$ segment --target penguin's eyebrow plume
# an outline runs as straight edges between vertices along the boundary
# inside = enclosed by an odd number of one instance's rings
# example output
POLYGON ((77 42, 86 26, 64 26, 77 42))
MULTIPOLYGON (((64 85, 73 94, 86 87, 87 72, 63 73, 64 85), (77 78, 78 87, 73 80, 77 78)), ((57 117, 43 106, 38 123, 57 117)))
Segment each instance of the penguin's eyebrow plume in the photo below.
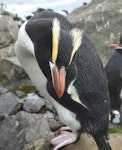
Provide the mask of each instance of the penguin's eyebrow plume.
POLYGON ((58 47, 60 35, 60 23, 58 19, 56 18, 54 18, 52 24, 52 62, 55 63, 57 58, 58 52, 58 47))
POLYGON ((70 59, 69 64, 71 64, 73 58, 78 49, 82 43, 82 41, 83 31, 79 30, 81 29, 73 28, 70 33, 72 40, 73 49, 71 55, 70 59))

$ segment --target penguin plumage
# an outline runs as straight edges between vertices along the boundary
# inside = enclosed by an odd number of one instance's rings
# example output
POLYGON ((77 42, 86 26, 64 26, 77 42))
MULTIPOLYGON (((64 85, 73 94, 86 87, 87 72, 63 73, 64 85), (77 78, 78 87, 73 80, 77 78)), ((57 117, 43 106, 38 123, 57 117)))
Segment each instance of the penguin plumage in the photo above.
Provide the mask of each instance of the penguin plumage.
POLYGON ((122 105, 122 65, 121 67, 122 61, 122 46, 121 48, 122 42, 122 35, 120 36, 120 40, 119 44, 111 44, 109 47, 113 49, 114 49, 114 51, 112 55, 108 61, 105 67, 106 75, 107 73, 108 83, 108 87, 110 95, 110 112, 112 116, 113 114, 112 118, 114 118, 116 114, 119 114, 121 103, 122 105))
POLYGON ((53 149, 56 150, 65 145, 71 143, 70 140, 74 142, 77 138, 79 134, 86 132, 93 136, 100 150, 111 150, 110 146, 107 139, 108 133, 109 106, 109 96, 108 92, 107 81, 104 69, 100 59, 96 52, 94 45, 92 43, 84 33, 83 31, 77 28, 73 25, 63 16, 54 12, 45 11, 40 13, 33 16, 29 21, 24 23, 20 29, 17 41, 15 45, 16 54, 23 67, 39 91, 41 95, 51 102, 56 109, 59 116, 61 122, 66 125, 70 127, 75 136, 66 143, 60 143, 56 145, 57 139, 52 141, 52 143, 57 146, 53 149))

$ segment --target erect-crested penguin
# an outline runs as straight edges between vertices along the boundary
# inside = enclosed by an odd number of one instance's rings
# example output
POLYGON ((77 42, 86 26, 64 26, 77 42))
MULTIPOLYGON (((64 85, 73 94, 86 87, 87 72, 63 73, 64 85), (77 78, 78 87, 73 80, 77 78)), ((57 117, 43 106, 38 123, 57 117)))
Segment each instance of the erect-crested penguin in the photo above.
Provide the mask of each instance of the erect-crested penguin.
POLYGON ((54 150, 56 150, 65 145, 75 142, 79 134, 86 132, 93 136, 100 150, 111 150, 110 146, 107 139, 108 133, 109 105, 109 95, 108 93, 106 76, 101 62, 92 43, 83 32, 83 31, 75 27, 63 16, 54 12, 45 11, 40 13, 33 16, 29 21, 24 23, 20 29, 18 36, 18 39, 15 45, 16 54, 23 67, 39 91, 41 95, 51 102, 56 109, 59 116, 61 122, 67 126, 61 130, 65 130, 69 129, 73 132, 63 131, 61 135, 51 140, 51 144, 55 145, 54 150))
POLYGON ((107 73, 108 83, 108 87, 110 95, 110 105, 111 121, 112 121, 116 114, 117 115, 118 115, 120 110, 120 107, 122 103, 122 64, 121 66, 122 62, 122 35, 121 35, 119 44, 111 44, 110 43, 109 48, 116 50, 114 52, 108 61, 105 67, 106 75, 107 73))

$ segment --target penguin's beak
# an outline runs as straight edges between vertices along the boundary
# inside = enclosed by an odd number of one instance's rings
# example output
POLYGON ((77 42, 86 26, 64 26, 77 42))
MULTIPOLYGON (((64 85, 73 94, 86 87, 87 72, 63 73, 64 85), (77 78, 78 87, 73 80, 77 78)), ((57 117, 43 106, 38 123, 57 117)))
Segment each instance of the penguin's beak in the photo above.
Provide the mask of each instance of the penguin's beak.
POLYGON ((49 63, 50 65, 51 73, 53 85, 56 93, 59 99, 60 98, 62 97, 64 93, 65 87, 66 73, 65 68, 63 65, 59 70, 56 65, 51 62, 49 63))

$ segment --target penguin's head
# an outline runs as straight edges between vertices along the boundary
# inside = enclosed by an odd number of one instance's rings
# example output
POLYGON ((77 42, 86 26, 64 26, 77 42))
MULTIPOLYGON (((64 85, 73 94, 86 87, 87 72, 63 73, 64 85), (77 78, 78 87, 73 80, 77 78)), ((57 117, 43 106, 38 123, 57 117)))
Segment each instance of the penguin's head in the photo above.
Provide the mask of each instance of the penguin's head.
POLYGON ((79 29, 74 28, 70 29, 65 29, 65 25, 64 27, 57 18, 54 18, 52 22, 51 31, 50 35, 47 37, 50 38, 46 41, 50 42, 46 44, 48 45, 47 48, 43 52, 43 56, 37 57, 37 62, 38 62, 41 69, 44 73, 48 80, 49 74, 50 74, 52 83, 55 91, 58 98, 60 98, 63 96, 66 86, 67 81, 65 80, 72 80, 68 82, 70 82, 75 79, 75 75, 78 74, 73 72, 77 70, 78 69, 72 70, 74 65, 73 60, 74 57, 80 46, 82 42, 82 31, 79 29), (70 76, 70 79, 67 79, 68 76, 70 76), (72 74, 71 76, 69 75, 68 74, 68 73, 72 74), (48 64, 48 66, 45 65, 48 64))

